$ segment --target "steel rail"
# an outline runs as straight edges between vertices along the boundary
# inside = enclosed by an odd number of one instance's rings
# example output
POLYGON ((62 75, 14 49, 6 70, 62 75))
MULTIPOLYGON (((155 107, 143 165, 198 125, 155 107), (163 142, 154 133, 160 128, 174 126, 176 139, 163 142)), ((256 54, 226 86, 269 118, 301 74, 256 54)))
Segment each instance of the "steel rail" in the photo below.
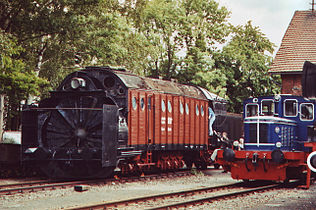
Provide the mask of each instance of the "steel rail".
POLYGON ((230 184, 211 187, 207 187, 195 189, 186 190, 182 191, 167 193, 162 194, 158 194, 147 196, 134 198, 123 200, 118 201, 101 203, 97 204, 78 207, 69 208, 68 210, 84 210, 101 209, 105 209, 108 207, 117 207, 121 205, 127 205, 130 203, 136 203, 141 201, 145 201, 158 199, 177 196, 182 195, 195 194, 200 192, 204 192, 220 190, 231 188, 240 187, 240 183, 233 183, 235 184, 230 184))
POLYGON ((243 195, 251 194, 251 193, 263 191, 272 189, 279 188, 280 186, 280 184, 275 184, 267 186, 259 187, 251 189, 239 191, 237 192, 227 193, 220 195, 212 196, 204 198, 198 199, 193 199, 188 201, 175 203, 168 205, 161 206, 153 208, 148 208, 151 210, 156 209, 154 210, 167 209, 183 207, 191 206, 195 204, 202 204, 206 202, 212 202, 216 200, 220 200, 243 195))
POLYGON ((19 183, 0 185, 0 195, 8 195, 18 193, 29 192, 33 192, 46 189, 53 189, 85 184, 93 185, 110 183, 115 182, 125 183, 128 182, 142 181, 156 179, 160 179, 178 176, 185 176, 191 174, 190 172, 186 171, 181 171, 174 173, 167 173, 143 176, 132 177, 128 177, 101 179, 87 180, 65 181, 51 181, 53 180, 45 181, 39 181, 19 183))
POLYGON ((28 182, 21 182, 17 183, 5 184, 0 185, 0 190, 3 189, 17 187, 22 186, 20 187, 25 186, 29 186, 39 184, 47 184, 52 182, 49 181, 32 181, 28 182))
POLYGON ((36 184, 40 184, 37 186, 32 186, 15 188, 3 189, 0 190, 0 195, 6 194, 8 195, 16 193, 31 192, 33 192, 46 189, 54 189, 59 187, 60 188, 68 186, 73 186, 79 184, 84 184, 89 183, 86 181, 75 181, 71 182, 59 182, 50 184, 40 183, 34 183, 36 184))

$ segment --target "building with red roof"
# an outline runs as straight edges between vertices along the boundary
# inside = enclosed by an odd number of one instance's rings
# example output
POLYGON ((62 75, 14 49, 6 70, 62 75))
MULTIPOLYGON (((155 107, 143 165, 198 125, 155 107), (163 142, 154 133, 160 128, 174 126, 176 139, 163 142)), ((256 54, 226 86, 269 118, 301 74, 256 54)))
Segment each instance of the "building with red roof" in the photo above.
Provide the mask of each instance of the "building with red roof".
POLYGON ((302 95, 301 80, 304 61, 309 61, 316 64, 316 11, 312 10, 308 11, 296 11, 286 31, 279 49, 270 68, 269 73, 276 74, 280 74, 282 79, 282 88, 281 93, 284 94, 302 95))

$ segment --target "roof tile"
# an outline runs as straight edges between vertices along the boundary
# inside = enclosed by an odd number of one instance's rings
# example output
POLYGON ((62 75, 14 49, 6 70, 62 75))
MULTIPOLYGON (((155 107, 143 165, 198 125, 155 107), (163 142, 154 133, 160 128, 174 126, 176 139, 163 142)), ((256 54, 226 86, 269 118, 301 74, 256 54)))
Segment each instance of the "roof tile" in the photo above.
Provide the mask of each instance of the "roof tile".
POLYGON ((303 67, 304 62, 307 60, 311 62, 316 63, 316 12, 312 13, 312 11, 296 11, 286 31, 284 36, 280 47, 274 59, 269 71, 271 73, 280 73, 301 72, 303 67))

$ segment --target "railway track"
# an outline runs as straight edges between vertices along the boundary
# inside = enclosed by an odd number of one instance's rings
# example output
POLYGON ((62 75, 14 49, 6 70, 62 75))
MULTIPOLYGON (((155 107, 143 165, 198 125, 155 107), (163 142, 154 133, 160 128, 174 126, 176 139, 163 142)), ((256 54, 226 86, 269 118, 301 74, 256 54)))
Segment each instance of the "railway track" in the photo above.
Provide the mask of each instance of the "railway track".
POLYGON ((279 188, 282 185, 278 184, 266 184, 262 186, 257 186, 250 188, 245 189, 242 185, 242 183, 234 183, 236 184, 231 184, 212 187, 201 188, 169 193, 163 194, 159 194, 117 201, 84 206, 71 208, 68 210, 75 210, 116 209, 170 209, 183 207, 186 208, 193 206, 197 204, 199 205, 207 202, 209 203, 218 200, 225 199, 233 197, 241 196, 253 193, 279 188))
POLYGON ((114 176, 114 178, 103 179, 89 180, 64 181, 43 180, 27 182, 11 184, 0 185, 0 195, 8 195, 20 193, 25 193, 41 191, 48 190, 52 190, 70 187, 73 187, 77 185, 97 185, 111 183, 115 182, 118 183, 122 183, 140 181, 144 181, 148 180, 168 178, 193 175, 190 171, 181 171, 177 172, 158 174, 151 175, 132 177, 122 177, 114 176))

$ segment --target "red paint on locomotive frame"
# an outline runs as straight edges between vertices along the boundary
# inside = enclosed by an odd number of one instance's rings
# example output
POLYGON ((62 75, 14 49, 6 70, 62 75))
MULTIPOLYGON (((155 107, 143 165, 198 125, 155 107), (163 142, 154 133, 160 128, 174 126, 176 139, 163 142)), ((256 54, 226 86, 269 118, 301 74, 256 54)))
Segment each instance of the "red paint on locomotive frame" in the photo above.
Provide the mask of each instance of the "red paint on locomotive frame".
POLYGON ((230 168, 231 176, 234 179, 264 180, 283 181, 287 179, 287 168, 290 167, 295 168, 302 173, 306 168, 306 163, 307 153, 303 152, 289 152, 283 151, 284 157, 287 161, 284 163, 273 163, 271 156, 272 151, 235 151, 235 162, 226 162, 223 158, 223 150, 218 151, 218 152, 218 163, 227 167, 230 168), (252 158, 254 153, 258 153, 258 160, 257 165, 252 163, 252 158), (265 156, 265 164, 262 162, 265 156), (246 161, 246 157, 249 159, 246 161), (246 162, 248 163, 246 167, 246 162))

